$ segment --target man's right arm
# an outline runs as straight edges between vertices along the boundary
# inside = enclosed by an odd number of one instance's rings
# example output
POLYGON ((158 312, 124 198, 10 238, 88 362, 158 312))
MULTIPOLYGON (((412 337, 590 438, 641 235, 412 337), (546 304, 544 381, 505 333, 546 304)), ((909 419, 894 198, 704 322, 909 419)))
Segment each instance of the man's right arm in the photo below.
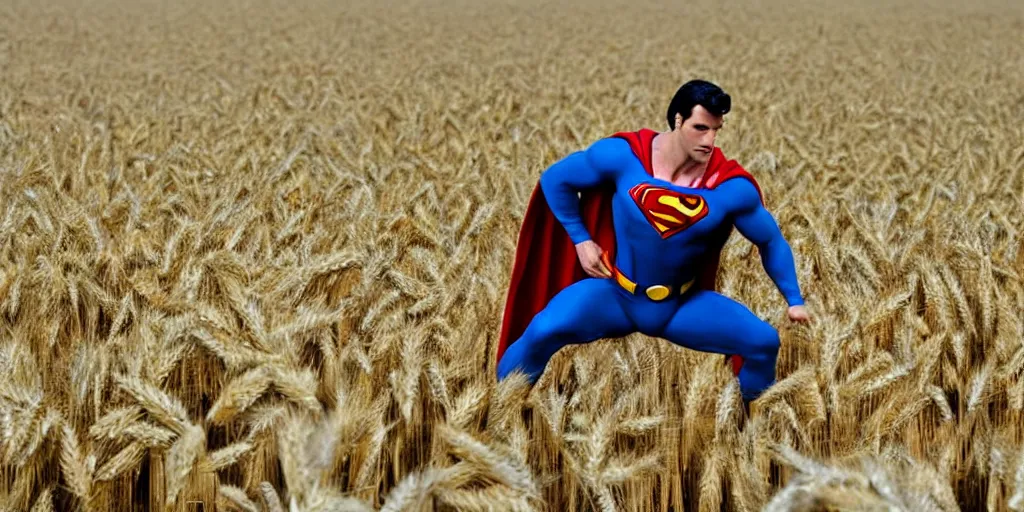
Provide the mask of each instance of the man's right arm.
POLYGON ((595 141, 587 150, 573 152, 551 166, 540 176, 540 186, 554 215, 564 227, 575 245, 591 239, 581 217, 578 193, 583 190, 613 181, 624 167, 625 157, 632 154, 626 141, 615 138, 606 138, 595 141))

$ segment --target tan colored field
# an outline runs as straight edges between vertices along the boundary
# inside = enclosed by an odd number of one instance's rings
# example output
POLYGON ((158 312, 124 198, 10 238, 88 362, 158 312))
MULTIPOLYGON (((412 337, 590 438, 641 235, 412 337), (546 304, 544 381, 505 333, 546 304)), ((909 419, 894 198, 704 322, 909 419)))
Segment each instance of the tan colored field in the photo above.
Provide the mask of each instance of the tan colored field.
POLYGON ((0 492, 5 510, 575 510, 1024 510, 1024 91, 1024 8, 1020 2, 827 2, 631 2, 365 1, 58 1, 15 0, 0 7, 0 492), (793 249, 815 324, 797 327, 784 320, 785 306, 751 244, 734 233, 724 257, 720 289, 781 329, 780 381, 759 402, 741 434, 738 387, 719 356, 691 352, 657 339, 606 340, 562 351, 532 393, 517 380, 495 386, 494 351, 521 215, 539 174, 555 160, 617 130, 665 129, 665 107, 679 84, 697 76, 718 82, 735 98, 718 145, 756 175, 793 249))

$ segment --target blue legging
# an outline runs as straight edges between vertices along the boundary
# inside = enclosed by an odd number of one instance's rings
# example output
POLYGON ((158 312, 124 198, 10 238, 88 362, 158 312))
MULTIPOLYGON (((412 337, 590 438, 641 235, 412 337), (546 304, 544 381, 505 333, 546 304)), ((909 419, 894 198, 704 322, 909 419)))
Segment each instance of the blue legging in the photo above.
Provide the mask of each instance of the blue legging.
POLYGON ((498 379, 502 379, 514 371, 522 370, 533 383, 540 377, 552 356, 566 345, 592 342, 596 339, 622 337, 635 332, 666 339, 678 345, 699 351, 742 356, 745 361, 738 377, 744 401, 753 400, 774 382, 776 361, 780 344, 777 331, 769 324, 757 317, 744 305, 713 291, 697 290, 659 302, 652 301, 643 295, 631 295, 610 279, 587 278, 561 290, 530 323, 522 336, 508 347, 498 365, 498 379))

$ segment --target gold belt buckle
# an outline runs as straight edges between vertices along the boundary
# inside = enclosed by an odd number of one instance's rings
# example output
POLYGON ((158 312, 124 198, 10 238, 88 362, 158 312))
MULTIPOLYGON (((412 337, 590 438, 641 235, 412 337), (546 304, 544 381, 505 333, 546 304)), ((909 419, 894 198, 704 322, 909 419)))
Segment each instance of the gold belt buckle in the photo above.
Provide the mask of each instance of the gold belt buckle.
MULTIPOLYGON (((602 254, 602 260, 607 267, 612 271, 614 278, 619 285, 631 294, 636 294, 637 284, 629 279, 623 274, 612 264, 606 252, 602 254)), ((672 288, 664 285, 653 285, 646 288, 645 293, 651 300, 658 301, 664 300, 672 294, 672 288)), ((696 280, 691 280, 680 286, 678 292, 680 295, 686 292, 696 280)))
MULTIPOLYGON (((646 295, 651 299, 657 301, 665 299, 672 293, 672 289, 664 285, 654 285, 646 288, 646 295)), ((683 294, 694 284, 695 280, 690 280, 690 281, 680 286, 678 292, 679 296, 683 294)))
POLYGON ((663 285, 654 285, 647 288, 646 291, 647 296, 653 300, 658 301, 662 300, 668 296, 670 292, 669 288, 663 285))

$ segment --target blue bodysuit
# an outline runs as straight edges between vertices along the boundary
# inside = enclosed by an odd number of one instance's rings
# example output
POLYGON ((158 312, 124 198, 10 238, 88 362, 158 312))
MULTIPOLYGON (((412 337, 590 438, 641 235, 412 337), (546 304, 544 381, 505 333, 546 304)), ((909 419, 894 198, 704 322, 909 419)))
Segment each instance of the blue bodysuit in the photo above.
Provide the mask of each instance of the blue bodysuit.
POLYGON ((744 400, 753 400, 774 382, 779 340, 777 331, 741 304, 716 292, 690 287, 707 250, 730 224, 759 248, 764 268, 790 306, 804 304, 797 280, 792 252, 772 215, 763 206, 758 188, 746 179, 730 179, 712 189, 683 187, 651 177, 626 140, 611 137, 598 140, 584 151, 576 151, 551 166, 540 177, 540 187, 550 208, 575 244, 591 239, 580 214, 579 191, 601 185, 612 185, 615 191, 611 202, 615 241, 615 269, 631 284, 623 285, 619 279, 587 277, 561 290, 530 322, 521 337, 510 345, 497 365, 499 380, 516 370, 525 372, 534 383, 539 378, 551 357, 564 346, 641 332, 698 351, 741 355, 745 360, 738 377, 744 400), (671 291, 653 299, 643 292, 653 285, 663 285, 671 291))

